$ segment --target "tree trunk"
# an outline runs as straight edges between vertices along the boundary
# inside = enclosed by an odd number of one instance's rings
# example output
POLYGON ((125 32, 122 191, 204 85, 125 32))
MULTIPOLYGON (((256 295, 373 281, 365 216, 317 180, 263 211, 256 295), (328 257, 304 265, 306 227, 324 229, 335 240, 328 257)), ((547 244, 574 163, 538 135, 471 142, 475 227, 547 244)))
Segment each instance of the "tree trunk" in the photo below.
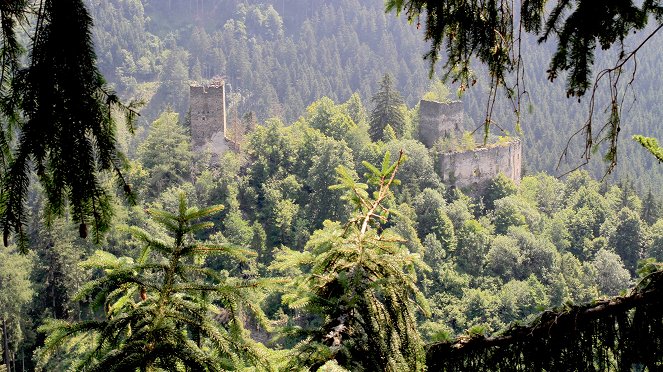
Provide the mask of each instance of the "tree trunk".
POLYGON ((11 366, 10 364, 9 353, 8 336, 6 324, 6 320, 4 317, 2 320, 3 343, 3 347, 4 353, 3 358, 6 365, 7 372, 11 372, 11 366))

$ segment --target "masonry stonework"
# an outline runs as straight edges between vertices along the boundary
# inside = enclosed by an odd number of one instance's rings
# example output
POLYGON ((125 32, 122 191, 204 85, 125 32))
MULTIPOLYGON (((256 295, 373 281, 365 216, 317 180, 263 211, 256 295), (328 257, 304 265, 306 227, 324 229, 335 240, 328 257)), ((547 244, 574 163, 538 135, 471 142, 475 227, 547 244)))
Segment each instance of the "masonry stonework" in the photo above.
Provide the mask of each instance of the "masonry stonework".
POLYGON ((471 189, 476 192, 482 192, 489 183, 501 172, 518 184, 521 178, 522 157, 522 145, 518 139, 504 144, 497 144, 472 150, 439 154, 439 170, 441 178, 445 184, 461 188, 471 189))
POLYGON ((225 90, 225 83, 221 80, 217 80, 207 85, 192 84, 190 87, 190 112, 191 134, 194 149, 198 151, 208 150, 213 154, 219 155, 233 147, 227 137, 226 123, 225 90))
MULTIPOLYGON (((446 185, 467 189, 474 193, 481 193, 491 181, 501 172, 518 184, 521 178, 522 158, 522 145, 518 138, 505 143, 499 143, 464 151, 455 151, 435 154, 438 160, 437 171, 446 185)), ((422 100, 420 106, 419 131, 420 139, 428 148, 432 148, 438 139, 451 136, 461 137, 463 129, 463 109, 462 102, 457 101, 446 104, 437 102, 422 100)))
POLYGON ((419 139, 430 149, 439 138, 447 137, 455 133, 462 133, 463 129, 463 119, 464 111, 462 101, 455 101, 445 104, 433 101, 421 100, 419 110, 419 139))

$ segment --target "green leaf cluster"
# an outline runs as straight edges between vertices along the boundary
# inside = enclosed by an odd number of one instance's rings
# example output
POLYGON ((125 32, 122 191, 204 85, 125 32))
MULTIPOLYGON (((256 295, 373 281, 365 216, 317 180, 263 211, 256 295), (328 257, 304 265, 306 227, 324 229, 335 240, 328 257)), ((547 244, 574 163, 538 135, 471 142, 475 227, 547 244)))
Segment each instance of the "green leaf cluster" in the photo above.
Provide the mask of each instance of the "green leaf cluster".
POLYGON ((211 227, 211 223, 199 221, 218 212, 224 207, 219 205, 200 209, 187 206, 184 195, 180 195, 179 205, 176 213, 159 210, 150 210, 151 217, 168 231, 170 237, 165 240, 156 238, 146 231, 135 227, 131 229, 131 234, 143 244, 143 250, 137 260, 99 251, 82 263, 86 267, 103 269, 104 274, 99 278, 86 284, 78 294, 78 299, 93 298, 93 304, 103 305, 105 318, 74 322, 50 320, 40 328, 49 335, 40 354, 42 361, 47 361, 63 343, 77 335, 85 335, 93 347, 85 351, 74 368, 78 370, 109 370, 118 371, 155 368, 183 370, 188 369, 215 371, 241 367, 244 363, 269 368, 269 364, 255 342, 251 341, 243 325, 248 314, 264 321, 262 312, 251 295, 262 288, 261 281, 230 278, 196 264, 197 257, 219 254, 242 258, 251 252, 231 246, 203 244, 192 239, 192 234, 211 227))

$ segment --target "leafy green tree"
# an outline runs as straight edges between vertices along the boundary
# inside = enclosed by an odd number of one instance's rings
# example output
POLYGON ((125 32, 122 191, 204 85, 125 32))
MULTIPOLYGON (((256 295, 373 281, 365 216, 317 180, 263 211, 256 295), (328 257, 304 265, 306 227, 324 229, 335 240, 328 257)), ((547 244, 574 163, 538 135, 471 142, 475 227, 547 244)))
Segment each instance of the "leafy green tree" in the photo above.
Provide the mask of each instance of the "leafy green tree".
POLYGON ((597 275, 597 271, 591 261, 582 262, 570 252, 566 252, 560 256, 555 268, 548 274, 547 281, 550 281, 551 305, 558 306, 569 302, 576 303, 591 301, 599 296, 599 292, 596 285, 597 275))
POLYGON ((589 207, 583 207, 570 215, 567 221, 567 228, 570 235, 570 252, 580 258, 586 258, 585 252, 585 248, 590 241, 596 236, 594 230, 597 218, 593 210, 589 207))
POLYGON ((356 125, 349 115, 343 112, 342 108, 334 104, 332 100, 324 96, 323 98, 311 104, 307 109, 307 114, 305 119, 311 127, 319 130, 325 135, 340 141, 346 139, 356 125))
POLYGON ((460 304, 462 310, 463 308, 467 322, 464 326, 470 334, 489 334, 503 327, 504 325, 499 318, 499 299, 497 295, 491 291, 479 288, 464 288, 460 304))
POLYGON ((550 306, 550 300, 546 293, 545 286, 532 275, 525 281, 512 280, 504 284, 497 295, 499 299, 499 308, 500 320, 506 324, 520 320, 525 319, 530 315, 538 312, 550 306))
POLYGON ((554 214, 551 219, 547 220, 545 225, 544 232, 545 234, 556 247, 559 252, 567 252, 571 246, 571 235, 567 226, 567 218, 572 212, 568 210, 563 210, 554 214))
POLYGON ((301 158, 299 166, 304 186, 308 193, 305 199, 305 210, 306 220, 310 221, 310 227, 319 228, 325 220, 342 220, 346 218, 350 210, 344 203, 337 203, 342 194, 340 190, 330 190, 330 186, 334 184, 333 180, 328 174, 328 169, 343 166, 349 169, 354 169, 354 161, 352 151, 344 142, 318 136, 307 133, 304 137, 300 154, 301 158))
POLYGON ((592 179, 591 175, 585 170, 579 170, 571 173, 566 177, 564 184, 563 198, 566 202, 565 206, 568 206, 571 202, 576 200, 572 200, 573 195, 577 194, 583 187, 586 190, 593 190, 597 191, 599 186, 596 181, 592 179))
POLYGON ((485 257, 490 247, 491 236, 489 231, 476 220, 470 220, 466 222, 464 227, 458 231, 457 236, 458 242, 455 254, 457 264, 462 271, 476 277, 482 274, 485 257))
POLYGON ((152 118, 156 117, 159 113, 169 108, 178 113, 183 113, 187 112, 188 105, 189 81, 189 60, 190 56, 187 51, 180 49, 172 49, 165 52, 165 60, 160 79, 162 82, 156 92, 155 96, 145 110, 152 118))
POLYGON ((265 196, 265 205, 264 207, 268 214, 266 221, 267 232, 273 247, 281 245, 291 246, 294 242, 295 224, 301 207, 295 200, 301 192, 302 184, 298 182, 295 176, 291 175, 281 179, 271 179, 263 185, 262 189, 265 196))
POLYGON ((169 187, 179 184, 191 179, 193 155, 189 138, 185 133, 183 126, 179 123, 179 115, 171 111, 166 111, 161 114, 158 119, 152 123, 145 141, 138 147, 137 154, 140 164, 147 172, 144 179, 139 181, 144 194, 150 198, 154 198, 169 187))
POLYGON ((533 176, 523 177, 519 189, 520 194, 528 201, 533 202, 542 213, 551 216, 562 208, 564 186, 563 182, 553 176, 548 175, 544 173, 540 173, 533 176))
POLYGON ((320 326, 306 333, 307 337, 295 348, 292 363, 314 370, 333 360, 344 368, 354 370, 378 369, 387 371, 424 370, 423 348, 416 324, 416 306, 427 312, 426 302, 416 286, 415 266, 422 265, 418 256, 409 253, 398 236, 387 229, 381 229, 382 221, 389 220, 389 211, 383 203, 391 196, 389 188, 395 181, 394 177, 402 159, 392 164, 386 154, 381 169, 369 165, 369 184, 356 183, 348 169, 337 167, 340 183, 337 187, 347 190, 346 198, 357 211, 347 224, 327 221, 323 229, 314 233, 304 253, 289 251, 278 258, 274 267, 283 269, 294 266, 308 267, 306 274, 295 279, 294 292, 283 297, 293 308, 303 307, 320 317, 320 326), (372 197, 367 193, 370 186, 374 191, 372 197))
POLYGON ((614 247, 615 251, 622 259, 626 268, 634 275, 637 267, 637 261, 643 258, 644 253, 643 250, 645 235, 645 226, 642 222, 639 215, 635 212, 624 207, 617 215, 617 225, 616 230, 613 236, 610 240, 610 245, 614 247))
POLYGON ((527 221, 522 209, 523 203, 516 197, 512 196, 498 200, 495 206, 495 210, 493 215, 493 219, 495 227, 495 232, 499 234, 506 234, 509 228, 513 226, 526 226, 528 221, 527 221))
POLYGON ((646 222, 650 225, 655 224, 662 215, 663 209, 660 200, 654 197, 651 189, 649 189, 647 195, 643 201, 643 206, 641 216, 642 220, 646 222))
POLYGON ((98 251, 85 262, 86 266, 104 269, 106 275, 85 285, 78 298, 92 297, 95 303, 104 305, 105 318, 75 322, 49 320, 40 329, 49 334, 40 355, 43 360, 57 352, 59 346, 75 335, 88 334, 93 346, 78 362, 76 369, 122 371, 139 369, 148 370, 155 368, 170 369, 178 365, 196 370, 213 371, 236 368, 247 363, 251 365, 267 365, 255 343, 249 339, 243 327, 243 312, 248 311, 262 318, 261 310, 255 304, 250 289, 260 285, 256 281, 233 279, 191 263, 211 254, 223 253, 241 257, 248 252, 227 246, 216 246, 200 243, 192 239, 192 234, 210 227, 211 223, 198 221, 221 210, 222 206, 203 208, 188 207, 184 195, 180 194, 177 213, 160 210, 150 210, 151 217, 168 231, 169 237, 163 240, 137 227, 131 229, 133 235, 145 245, 137 260, 126 257, 118 258, 108 252, 98 251))
POLYGON ((414 161, 406 161, 400 170, 399 177, 404 182, 393 189, 398 194, 399 200, 411 200, 422 192, 426 188, 443 191, 444 187, 441 182, 438 175, 435 170, 434 162, 428 150, 422 143, 409 139, 391 141, 385 144, 385 150, 394 154, 403 149, 405 156, 414 161))
POLYGON ((651 228, 650 233, 650 242, 648 247, 646 251, 646 257, 652 257, 656 259, 660 262, 663 261, 663 219, 659 219, 651 228))
POLYGON ((0 334, 2 341, 0 348, 3 351, 2 356, 7 371, 11 371, 10 365, 12 358, 11 354, 15 354, 23 338, 22 324, 26 317, 26 307, 31 300, 34 294, 34 289, 29 277, 32 266, 32 261, 30 256, 21 255, 13 248, 0 248, 0 334))
POLYGON ((613 252, 601 248, 596 254, 592 262, 597 272, 596 282, 599 289, 602 294, 610 296, 618 295, 620 291, 622 291, 628 288, 631 282, 631 275, 627 269, 625 268, 621 258, 613 252))
POLYGON ((393 79, 389 74, 385 74, 379 84, 378 92, 371 99, 374 106, 370 116, 369 129, 369 135, 373 141, 377 141, 383 139, 385 126, 390 125, 400 139, 404 133, 406 124, 401 107, 404 104, 401 96, 394 86, 393 79))
POLYGON ((412 203, 417 219, 417 228, 421 239, 424 239, 428 234, 433 233, 436 226, 438 226, 441 219, 441 215, 445 213, 446 203, 442 195, 436 189, 426 188, 416 195, 416 196, 412 203))
POLYGON ((368 119, 366 110, 362 102, 361 97, 356 91, 350 97, 342 106, 343 110, 349 115, 353 122, 359 126, 367 125, 368 119))
POLYGON ((522 253, 515 239, 509 236, 500 235, 495 237, 489 250, 486 256, 486 269, 489 274, 502 278, 505 282, 518 277, 523 261, 522 253))
MULTIPOLYGON (((243 192, 253 191, 257 194, 250 197, 256 198, 249 203, 256 209, 253 213, 260 214, 264 212, 260 209, 264 202, 264 196, 259 191, 263 184, 270 178, 283 178, 291 173, 297 160, 298 142, 301 136, 284 125, 279 119, 269 119, 263 126, 259 126, 250 136, 246 152, 252 165, 248 172, 248 188, 243 192)), ((245 199, 250 195, 244 195, 245 199)))
POLYGON ((455 230, 460 230, 468 220, 475 218, 471 211, 476 208, 470 197, 463 194, 458 188, 450 189, 451 200, 447 205, 446 212, 453 224, 455 230))
POLYGON ((503 198, 507 196, 516 194, 517 188, 513 180, 507 177, 502 173, 500 172, 490 183, 487 188, 485 194, 484 199, 485 207, 489 210, 493 210, 495 206, 495 201, 503 198))
POLYGON ((441 79, 435 79, 430 82, 429 90, 424 94, 423 99, 426 100, 439 102, 443 103, 447 103, 451 101, 451 93, 448 87, 444 83, 441 79))
POLYGON ((68 228, 64 221, 58 220, 49 227, 43 226, 44 231, 40 234, 32 248, 35 253, 36 266, 31 276, 37 291, 34 304, 35 310, 46 314, 55 319, 70 319, 80 310, 77 303, 74 299, 77 292, 89 277, 85 270, 78 265, 87 249, 75 236, 75 232, 68 228))
POLYGON ((626 207, 640 214, 642 214, 643 205, 642 201, 638 195, 636 191, 632 180, 627 179, 620 182, 618 186, 615 189, 619 190, 620 197, 619 204, 613 209, 621 209, 626 207))
POLYGON ((535 235, 526 228, 522 227, 511 227, 508 232, 508 236, 514 238, 521 254, 521 265, 518 271, 520 274, 517 278, 524 279, 532 274, 536 275, 537 278, 541 279, 545 278, 546 274, 552 271, 558 259, 559 254, 552 243, 535 235))
POLYGON ((578 211, 583 208, 590 210, 594 217, 591 227, 593 235, 597 237, 600 233, 600 230, 603 224, 610 219, 621 206, 615 206, 613 211, 611 207, 611 201, 600 193, 599 186, 595 180, 591 180, 590 184, 586 186, 581 186, 573 192, 567 200, 567 207, 571 208, 575 211, 578 211))
POLYGON ((424 256, 424 262, 426 249, 419 238, 416 228, 416 217, 414 209, 405 203, 401 203, 397 208, 399 215, 395 216, 392 228, 398 235, 404 238, 407 249, 412 253, 417 253, 424 256))

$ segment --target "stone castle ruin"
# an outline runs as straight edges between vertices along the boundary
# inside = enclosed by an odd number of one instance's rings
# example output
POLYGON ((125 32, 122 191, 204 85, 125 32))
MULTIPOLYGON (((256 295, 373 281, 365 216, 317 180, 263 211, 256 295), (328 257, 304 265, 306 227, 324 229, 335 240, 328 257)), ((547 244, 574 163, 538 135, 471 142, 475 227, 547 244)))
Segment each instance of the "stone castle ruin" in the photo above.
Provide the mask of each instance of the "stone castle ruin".
POLYGON ((220 79, 216 79, 208 84, 190 84, 190 127, 193 146, 196 151, 208 151, 214 155, 219 156, 230 149, 237 151, 239 146, 228 137, 226 118, 226 107, 225 86, 224 81, 220 79))
MULTIPOLYGON (((517 138, 508 140, 469 150, 446 151, 437 154, 438 162, 436 166, 439 174, 445 184, 462 188, 468 188, 475 192, 481 192, 500 172, 519 184, 521 177, 522 157, 522 144, 517 138)), ((458 101, 445 103, 424 100, 420 102, 419 133, 420 140, 429 148, 433 148, 437 141, 443 138, 454 136, 461 137, 463 133, 463 109, 462 102, 458 101)))
POLYGON ((434 101, 420 100, 419 119, 420 124, 419 129, 419 138, 428 148, 432 148, 439 138, 448 137, 463 132, 463 119, 464 111, 462 101, 455 101, 444 104, 434 101))
MULTIPOLYGON (((438 160, 436 168, 444 183, 448 185, 472 190, 479 193, 501 172, 519 184, 521 176, 521 162, 522 146, 519 140, 513 139, 467 150, 440 151, 436 155, 438 160)), ((228 150, 239 151, 239 145, 230 138, 226 121, 226 103, 224 80, 218 79, 208 84, 191 84, 190 89, 190 111, 191 133, 194 150, 199 152, 208 151, 217 158, 228 150)), ((451 137, 462 138, 464 127, 463 122, 464 112, 462 102, 441 103, 421 99, 419 111, 419 139, 429 148, 435 148, 438 141, 451 137)))

